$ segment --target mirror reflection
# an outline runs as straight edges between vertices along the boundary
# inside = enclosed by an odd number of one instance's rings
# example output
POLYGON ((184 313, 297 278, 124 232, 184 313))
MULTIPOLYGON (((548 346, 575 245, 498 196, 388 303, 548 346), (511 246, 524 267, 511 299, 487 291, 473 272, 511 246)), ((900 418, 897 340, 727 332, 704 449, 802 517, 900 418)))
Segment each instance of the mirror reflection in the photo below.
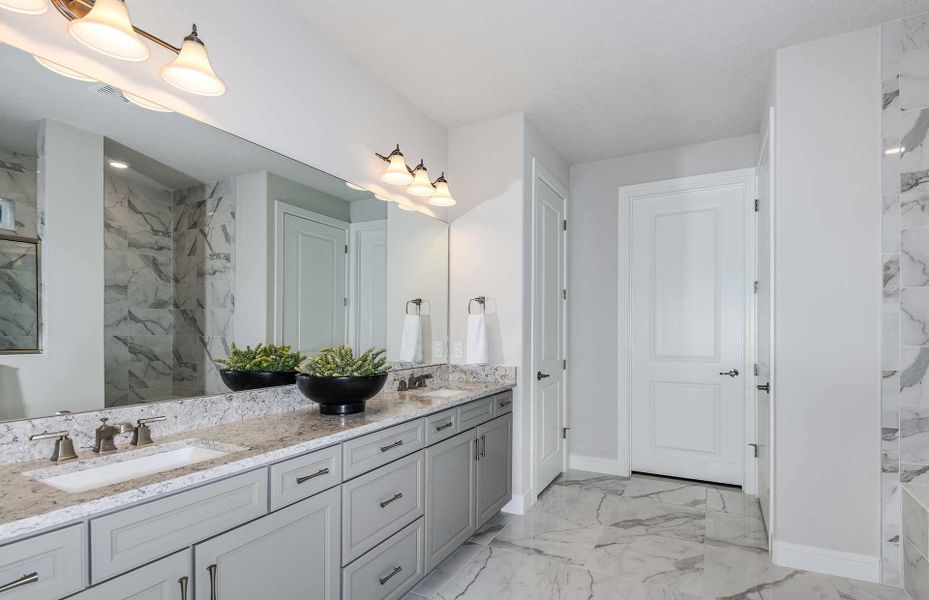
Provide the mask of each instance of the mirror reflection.
POLYGON ((227 392, 214 360, 227 357, 233 345, 287 344, 311 357, 323 347, 347 343, 359 350, 385 347, 396 369, 447 361, 448 263, 448 224, 382 200, 333 176, 176 113, 146 110, 107 84, 66 79, 43 68, 29 55, 2 45, 4 84, 0 93, 0 354, 0 420, 227 392))

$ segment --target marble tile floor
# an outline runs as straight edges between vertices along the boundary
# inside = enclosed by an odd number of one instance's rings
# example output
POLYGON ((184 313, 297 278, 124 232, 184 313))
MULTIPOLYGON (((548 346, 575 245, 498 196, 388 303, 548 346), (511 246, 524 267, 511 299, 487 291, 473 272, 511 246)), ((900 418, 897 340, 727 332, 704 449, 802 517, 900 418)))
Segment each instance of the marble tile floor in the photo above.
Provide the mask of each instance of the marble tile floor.
POLYGON ((712 600, 906 600, 902 589, 773 566, 767 550, 768 543, 757 500, 733 488, 639 475, 628 479, 570 470, 553 483, 527 515, 498 515, 406 595, 405 600, 712 600))

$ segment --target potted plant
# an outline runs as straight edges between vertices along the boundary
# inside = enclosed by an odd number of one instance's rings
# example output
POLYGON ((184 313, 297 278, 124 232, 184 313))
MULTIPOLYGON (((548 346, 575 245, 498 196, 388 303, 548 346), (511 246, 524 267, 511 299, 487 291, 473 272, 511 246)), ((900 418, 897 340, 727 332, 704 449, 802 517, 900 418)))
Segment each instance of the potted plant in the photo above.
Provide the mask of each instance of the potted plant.
POLYGON ((306 357, 299 352, 292 352, 289 345, 278 346, 271 344, 258 344, 254 349, 249 345, 243 350, 238 348, 233 344, 229 358, 213 360, 224 367, 220 369, 221 377, 226 386, 233 391, 238 391, 294 384, 297 372, 296 368, 306 357))
POLYGON ((334 415, 345 415, 364 411, 366 401, 379 393, 386 382, 389 369, 384 349, 376 350, 372 347, 356 358, 351 347, 347 345, 341 345, 336 348, 324 348, 314 357, 300 363, 296 380, 298 389, 308 398, 318 403, 321 414, 334 415))

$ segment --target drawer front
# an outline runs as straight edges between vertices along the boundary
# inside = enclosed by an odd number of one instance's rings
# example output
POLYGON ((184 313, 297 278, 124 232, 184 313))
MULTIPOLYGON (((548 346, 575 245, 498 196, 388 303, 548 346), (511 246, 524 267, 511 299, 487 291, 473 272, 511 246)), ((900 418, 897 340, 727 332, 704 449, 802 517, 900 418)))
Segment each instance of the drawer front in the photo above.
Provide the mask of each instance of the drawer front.
POLYGON ((342 451, 340 446, 334 446, 270 466, 270 510, 275 510, 316 494, 340 483, 342 476, 342 451))
POLYGON ((421 451, 343 484, 342 489, 343 523, 342 540, 342 565, 348 564, 424 514, 424 453, 421 451))
POLYGON ((406 527, 350 566, 343 569, 343 599, 348 600, 392 600, 400 598, 416 584, 424 575, 424 532, 423 519, 421 518, 406 527))
POLYGON ((189 600, 193 598, 193 582, 190 576, 191 556, 190 548, 182 551, 89 589, 67 600, 189 600))
POLYGON ((96 583, 244 523, 267 513, 267 469, 261 469, 91 520, 91 580, 96 583))
POLYGON ((0 597, 4 600, 47 600, 61 597, 81 590, 84 586, 86 569, 84 525, 74 525, 63 529, 0 547, 0 597))
POLYGON ((397 459, 417 451, 425 446, 424 419, 419 419, 348 441, 343 444, 343 461, 344 479, 350 479, 379 467, 397 459))
POLYGON ((493 396, 494 418, 501 416, 504 414, 511 413, 513 406, 513 392, 509 390, 493 396))
POLYGON ((475 427, 492 419, 494 415, 494 397, 488 397, 458 407, 459 431, 463 432, 475 427))
POLYGON ((458 433, 458 410, 453 408, 427 417, 425 421, 426 435, 426 444, 431 445, 454 436, 458 433))

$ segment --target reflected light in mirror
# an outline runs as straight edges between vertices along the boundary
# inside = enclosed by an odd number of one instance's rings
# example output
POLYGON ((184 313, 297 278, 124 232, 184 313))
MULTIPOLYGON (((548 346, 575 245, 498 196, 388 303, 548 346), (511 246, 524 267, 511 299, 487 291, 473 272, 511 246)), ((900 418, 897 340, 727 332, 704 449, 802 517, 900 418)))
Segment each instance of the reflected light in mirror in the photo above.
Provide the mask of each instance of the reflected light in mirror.
POLYGON ((358 191, 363 191, 361 192, 368 191, 362 187, 347 181, 346 180, 345 185, 349 188, 358 191))
POLYGON ((391 202, 392 200, 383 196, 378 194, 374 194, 374 197, 378 200, 385 202, 391 202))
POLYGON ((88 14, 82 18, 70 22, 68 28, 73 37, 86 46, 109 57, 127 61, 143 61, 149 58, 150 52, 148 46, 133 29, 126 6, 122 0, 97 0, 88 14))
POLYGON ((0 0, 0 7, 18 13, 32 15, 39 15, 44 14, 48 9, 46 0, 0 0))
POLYGON ((161 69, 162 78, 173 86, 190 93, 205 96, 219 96, 225 94, 226 86, 213 71, 204 43, 198 38, 196 24, 191 33, 185 38, 179 54, 175 60, 161 69))
POLYGON ((430 198, 429 203, 434 206, 446 207, 456 205, 456 200, 451 196, 448 184, 444 177, 444 172, 437 180, 436 179, 434 192, 430 198))
POLYGON ((122 94, 128 101, 142 108, 157 112, 170 113, 174 111, 136 95, 123 91, 122 94))
POLYGON ((116 160, 109 160, 108 164, 112 167, 118 169, 128 169, 130 165, 124 161, 116 160))
POLYGON ((400 209, 402 210, 414 212, 418 210, 414 207, 409 206, 398 202, 397 204, 400 209))
POLYGON ((422 161, 418 165, 414 170, 413 179, 412 184, 407 188, 407 192, 415 196, 425 197, 433 195, 434 189, 430 181, 428 172, 422 161))
POLYGON ((59 75, 72 79, 85 82, 95 82, 98 81, 81 73, 68 68, 38 56, 34 56, 34 58, 40 65, 59 75))

